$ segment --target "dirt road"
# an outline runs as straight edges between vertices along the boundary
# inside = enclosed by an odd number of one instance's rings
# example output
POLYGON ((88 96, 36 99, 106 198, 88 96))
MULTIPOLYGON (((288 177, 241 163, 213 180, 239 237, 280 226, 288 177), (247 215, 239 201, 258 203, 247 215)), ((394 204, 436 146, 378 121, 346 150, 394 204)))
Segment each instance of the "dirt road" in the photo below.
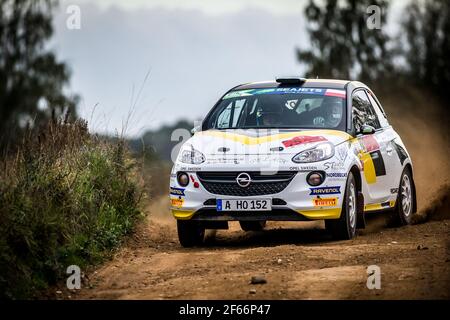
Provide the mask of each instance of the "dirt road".
MULTIPOLYGON (((208 234, 206 247, 185 249, 178 244, 174 220, 168 216, 154 214, 136 233, 134 237, 115 257, 89 276, 84 288, 74 297, 85 299, 328 299, 396 299, 428 298, 450 299, 450 220, 446 219, 400 228, 386 228, 384 216, 370 217, 368 228, 360 232, 355 240, 339 242, 330 239, 320 222, 297 223, 268 223, 267 231, 246 233, 240 230, 238 224, 232 224, 230 229, 208 234), (381 269, 381 289, 369 290, 366 285, 368 265, 378 265, 381 269), (249 283, 252 276, 262 276, 267 280, 266 284, 253 285, 249 283)), ((168 212, 165 199, 161 199, 150 209, 156 212, 168 212)))
POLYGON ((174 219, 169 214, 167 197, 152 200, 148 220, 138 226, 138 230, 114 258, 95 271, 89 273, 82 290, 76 293, 63 292, 66 297, 70 294, 72 298, 93 299, 428 299, 432 298, 450 299, 450 191, 449 132, 444 123, 441 131, 437 125, 442 123, 439 109, 430 99, 418 96, 412 102, 387 99, 387 106, 392 122, 404 140, 414 162, 420 215, 425 223, 399 228, 387 228, 384 216, 370 216, 367 229, 360 231, 356 239, 342 242, 332 241, 323 228, 323 222, 293 223, 268 223, 267 231, 243 233, 237 223, 233 223, 230 230, 209 233, 205 248, 184 249, 178 243, 174 219), (371 264, 381 267, 381 290, 369 290, 366 285, 368 268, 371 264), (263 276, 268 283, 256 285, 249 284, 251 276, 263 276))

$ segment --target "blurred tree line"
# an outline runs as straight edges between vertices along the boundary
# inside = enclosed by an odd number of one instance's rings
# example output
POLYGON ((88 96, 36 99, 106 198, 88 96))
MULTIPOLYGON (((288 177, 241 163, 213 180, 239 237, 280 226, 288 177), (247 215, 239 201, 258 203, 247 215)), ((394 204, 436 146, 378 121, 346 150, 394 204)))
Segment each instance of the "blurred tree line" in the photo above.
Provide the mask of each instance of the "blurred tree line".
POLYGON ((180 120, 172 125, 165 125, 158 129, 146 131, 141 138, 129 140, 128 145, 135 154, 144 154, 146 160, 153 161, 158 160, 169 161, 171 158, 171 153, 174 147, 181 141, 177 140, 172 142, 171 137, 175 129, 185 129, 189 133, 193 126, 192 121, 180 120))
POLYGON ((386 22, 391 3, 385 0, 332 0, 320 1, 310 0, 305 10, 310 40, 310 49, 297 49, 297 57, 302 64, 307 65, 307 77, 358 79, 376 87, 386 83, 393 84, 403 83, 415 85, 430 90, 445 102, 450 84, 450 0, 413 0, 407 3, 406 8, 402 13, 399 34, 395 36, 388 35, 386 22), (377 5, 381 10, 381 29, 368 29, 367 20, 372 13, 367 11, 367 7, 377 5))
POLYGON ((65 114, 69 118, 75 118, 78 96, 70 96, 64 91, 69 80, 69 70, 65 64, 57 60, 55 54, 48 49, 47 43, 53 34, 52 19, 52 12, 57 3, 53 0, 0 0, 0 150, 4 152, 8 146, 12 148, 17 144, 27 126, 36 128, 51 117, 65 114))
POLYGON ((428 86, 443 98, 447 98, 450 84, 450 1, 446 0, 416 1, 411 3, 407 8, 403 22, 403 40, 406 44, 404 52, 407 64, 407 68, 404 73, 408 77, 416 81, 416 84, 428 86))
MULTIPOLYGON (((376 88, 387 83, 397 85, 402 83, 411 84, 431 91, 446 103, 447 91, 450 86, 450 46, 449 42, 450 26, 450 0, 410 0, 402 12, 400 28, 398 35, 387 34, 387 16, 390 10, 390 2, 386 0, 310 0, 305 9, 305 15, 310 42, 306 49, 297 49, 297 56, 300 62, 305 65, 308 77, 359 79, 376 88), (371 15, 366 9, 374 4, 381 9, 381 29, 368 29, 367 20, 371 15)), ((77 96, 70 96, 66 89, 70 75, 67 65, 59 61, 48 47, 48 42, 53 34, 52 13, 57 0, 0 0, 0 151, 6 150, 8 145, 13 147, 19 141, 26 126, 37 127, 54 115, 58 116, 66 113, 72 118, 76 117, 77 96)), ((174 128, 192 128, 190 123, 183 121, 172 126, 166 126, 156 131, 149 131, 140 139, 130 141, 132 149, 140 151, 145 150, 149 158, 169 159, 172 148, 177 142, 170 142, 170 135, 174 128)))

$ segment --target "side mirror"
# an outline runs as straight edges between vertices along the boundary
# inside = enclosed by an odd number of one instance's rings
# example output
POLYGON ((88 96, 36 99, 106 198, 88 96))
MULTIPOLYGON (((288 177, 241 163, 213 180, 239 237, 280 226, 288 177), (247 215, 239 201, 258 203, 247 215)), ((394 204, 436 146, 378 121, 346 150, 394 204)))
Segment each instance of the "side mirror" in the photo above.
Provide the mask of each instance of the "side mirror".
POLYGON ((369 125, 363 125, 361 128, 360 133, 364 135, 372 134, 376 131, 374 127, 369 125))
POLYGON ((192 130, 191 128, 191 134, 195 134, 197 132, 201 131, 201 125, 197 125, 199 126, 195 126, 192 130))

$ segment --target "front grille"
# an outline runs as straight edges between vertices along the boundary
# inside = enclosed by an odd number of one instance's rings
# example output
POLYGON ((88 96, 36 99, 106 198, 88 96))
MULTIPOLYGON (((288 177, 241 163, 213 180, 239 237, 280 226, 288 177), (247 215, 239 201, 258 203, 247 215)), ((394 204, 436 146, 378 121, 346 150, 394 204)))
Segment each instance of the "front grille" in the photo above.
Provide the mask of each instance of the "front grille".
POLYGON ((284 190, 296 174, 296 172, 286 171, 279 171, 274 174, 265 174, 259 171, 255 172, 246 171, 250 176, 252 181, 248 187, 242 187, 237 184, 236 179, 240 172, 197 172, 200 181, 207 191, 213 194, 235 196, 252 196, 276 194, 284 190))

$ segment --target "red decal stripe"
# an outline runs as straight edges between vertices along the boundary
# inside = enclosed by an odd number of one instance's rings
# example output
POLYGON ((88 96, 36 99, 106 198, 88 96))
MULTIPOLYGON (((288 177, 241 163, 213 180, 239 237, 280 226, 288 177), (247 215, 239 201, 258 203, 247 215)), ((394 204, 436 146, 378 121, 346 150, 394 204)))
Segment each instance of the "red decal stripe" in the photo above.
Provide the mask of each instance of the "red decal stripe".
POLYGON ((345 98, 346 96, 346 92, 343 90, 339 90, 327 89, 325 93, 325 96, 332 96, 336 97, 345 98))
POLYGON ((322 141, 326 141, 328 140, 321 136, 298 136, 288 140, 282 141, 282 144, 286 147, 290 147, 307 143, 310 143, 322 141))

